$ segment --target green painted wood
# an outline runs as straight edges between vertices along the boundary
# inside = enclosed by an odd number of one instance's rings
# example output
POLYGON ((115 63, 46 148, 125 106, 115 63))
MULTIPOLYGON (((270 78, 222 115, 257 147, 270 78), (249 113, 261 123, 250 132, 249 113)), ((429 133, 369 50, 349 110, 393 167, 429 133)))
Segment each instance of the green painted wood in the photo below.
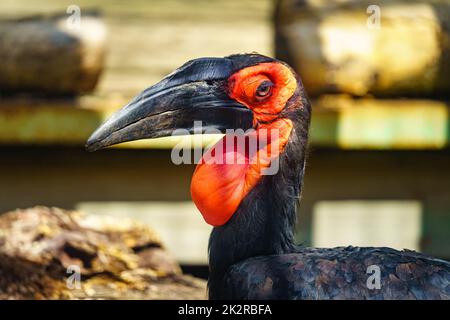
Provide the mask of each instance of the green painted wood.
MULTIPOLYGON (((329 97, 315 101, 311 130, 311 145, 318 148, 363 149, 430 149, 437 150, 449 147, 450 137, 449 114, 449 106, 446 102, 422 100, 382 100, 366 99, 354 100, 329 97)), ((82 146, 88 137, 121 103, 102 102, 101 100, 94 103, 66 102, 48 104, 44 102, 37 105, 9 103, 3 102, 0 106, 0 145, 69 145, 82 146), (98 105, 106 106, 100 109, 98 105)), ((220 136, 174 137, 140 141, 122 144, 118 147, 135 148, 171 148, 176 145, 189 146, 208 145, 221 137, 220 136)))
POLYGON ((388 107, 374 106, 363 108, 345 109, 340 113, 337 136, 339 145, 344 148, 373 148, 386 149, 393 148, 420 149, 424 147, 435 149, 439 149, 447 146, 448 114, 448 109, 439 105, 437 106, 401 106, 394 108, 388 107))
POLYGON ((393 99, 389 100, 365 99, 353 99, 337 96, 319 98, 314 104, 316 110, 313 114, 311 133, 311 145, 319 147, 336 147, 342 149, 370 150, 375 149, 385 150, 396 149, 406 149, 410 150, 430 149, 437 150, 449 147, 450 138, 449 113, 450 107, 448 102, 429 100, 415 100, 393 99))

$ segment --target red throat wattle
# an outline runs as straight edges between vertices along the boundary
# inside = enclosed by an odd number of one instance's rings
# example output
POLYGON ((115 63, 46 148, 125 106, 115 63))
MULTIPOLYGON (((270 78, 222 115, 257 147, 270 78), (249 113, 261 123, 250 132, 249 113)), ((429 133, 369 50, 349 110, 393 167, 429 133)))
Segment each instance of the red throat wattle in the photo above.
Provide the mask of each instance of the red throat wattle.
POLYGON ((191 183, 191 195, 194 202, 208 224, 215 226, 224 225, 236 211, 242 201, 261 179, 264 174, 264 170, 268 169, 274 159, 278 158, 283 151, 290 137, 293 126, 291 119, 279 118, 279 114, 295 91, 297 86, 296 80, 289 68, 279 63, 263 63, 255 66, 246 68, 229 77, 230 97, 243 104, 253 111, 255 125, 255 129, 246 133, 244 137, 228 134, 210 149, 205 154, 195 170, 191 183), (264 97, 258 91, 263 83, 264 89, 264 97), (235 143, 244 138, 246 142, 235 143), (252 148, 252 142, 258 141, 252 148))
POLYGON ((263 175, 263 171, 269 167, 274 159, 278 157, 283 150, 289 138, 292 128, 292 122, 287 119, 279 119, 268 125, 262 125, 244 136, 247 141, 246 146, 248 146, 248 141, 267 141, 253 150, 247 147, 241 149, 236 141, 240 138, 235 135, 226 135, 210 149, 205 153, 200 164, 196 168, 191 183, 191 194, 194 202, 208 224, 218 226, 225 224, 237 209, 242 200, 255 186, 263 175), (276 134, 271 133, 275 128, 276 134), (233 148, 226 148, 230 144, 233 148))

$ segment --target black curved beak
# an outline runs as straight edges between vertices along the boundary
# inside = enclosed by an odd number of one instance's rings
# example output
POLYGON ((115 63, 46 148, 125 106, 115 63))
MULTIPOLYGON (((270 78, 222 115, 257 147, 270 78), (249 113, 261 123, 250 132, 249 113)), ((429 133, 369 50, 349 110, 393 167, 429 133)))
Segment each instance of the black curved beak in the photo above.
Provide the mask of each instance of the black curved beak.
POLYGON ((227 129, 247 129, 252 127, 253 117, 251 110, 227 96, 227 79, 233 74, 233 66, 230 60, 226 58, 200 58, 187 63, 173 72, 158 83, 143 91, 128 104, 114 114, 91 135, 87 142, 86 147, 88 151, 95 151, 105 147, 123 142, 147 138, 154 138, 172 135, 176 129, 185 129, 185 132, 194 133, 194 122, 200 121, 203 132, 213 129, 223 132, 227 129))

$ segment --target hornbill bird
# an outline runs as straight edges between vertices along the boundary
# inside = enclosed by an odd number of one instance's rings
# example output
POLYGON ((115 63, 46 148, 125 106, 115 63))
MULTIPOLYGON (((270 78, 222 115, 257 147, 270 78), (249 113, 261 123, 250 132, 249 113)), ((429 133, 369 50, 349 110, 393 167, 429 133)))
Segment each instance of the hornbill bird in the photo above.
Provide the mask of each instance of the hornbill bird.
POLYGON ((191 184, 192 199, 206 221, 214 227, 209 240, 209 259, 210 275, 208 283, 210 299, 450 299, 450 263, 412 251, 399 251, 389 248, 361 247, 309 248, 295 245, 293 231, 305 167, 305 156, 311 112, 311 107, 301 81, 293 69, 281 61, 258 54, 239 54, 221 58, 202 58, 189 61, 154 85, 145 90, 98 128, 89 139, 86 146, 90 152, 118 143, 145 138, 169 136, 177 129, 184 129, 189 134, 195 131, 194 121, 201 121, 203 133, 213 128, 227 134, 206 152, 194 172, 191 184), (244 129, 244 149, 227 142, 237 140, 238 135, 226 129, 244 129), (371 272, 378 273, 379 286, 370 283, 371 272), (277 161, 279 168, 270 174, 265 172, 277 161), (251 148, 247 141, 258 137, 256 147, 251 148))

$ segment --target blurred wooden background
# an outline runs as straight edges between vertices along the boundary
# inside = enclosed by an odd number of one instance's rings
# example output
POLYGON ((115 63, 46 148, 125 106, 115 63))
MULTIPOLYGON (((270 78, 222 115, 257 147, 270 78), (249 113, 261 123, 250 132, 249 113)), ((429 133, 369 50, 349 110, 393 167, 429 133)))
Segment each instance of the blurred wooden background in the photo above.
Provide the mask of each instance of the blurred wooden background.
MULTIPOLYGON (((89 134, 114 110, 122 106, 130 98, 188 60, 202 56, 223 56, 234 53, 255 51, 272 56, 275 52, 274 2, 269 0, 194 0, 118 1, 83 0, 76 3, 83 10, 100 8, 108 29, 108 50, 105 69, 95 93, 73 100, 39 101, 0 99, 0 212, 37 205, 57 206, 69 209, 79 208, 90 213, 131 217, 145 222, 161 233, 163 240, 183 265, 206 265, 207 241, 210 227, 206 225, 190 200, 189 183, 194 165, 175 166, 170 160, 170 148, 174 143, 160 140, 140 142, 91 154, 84 152, 83 144, 89 134)), ((314 112, 311 133, 311 147, 298 223, 297 240, 307 245, 364 245, 406 247, 446 258, 450 258, 450 124, 449 102, 445 99, 433 100, 428 97, 377 99, 370 95, 354 99, 347 95, 322 95, 313 99, 314 112)), ((26 16, 41 13, 63 13, 73 1, 41 0, 2 0, 0 4, 0 17, 26 16)), ((311 42, 293 44, 310 50, 311 42)))

